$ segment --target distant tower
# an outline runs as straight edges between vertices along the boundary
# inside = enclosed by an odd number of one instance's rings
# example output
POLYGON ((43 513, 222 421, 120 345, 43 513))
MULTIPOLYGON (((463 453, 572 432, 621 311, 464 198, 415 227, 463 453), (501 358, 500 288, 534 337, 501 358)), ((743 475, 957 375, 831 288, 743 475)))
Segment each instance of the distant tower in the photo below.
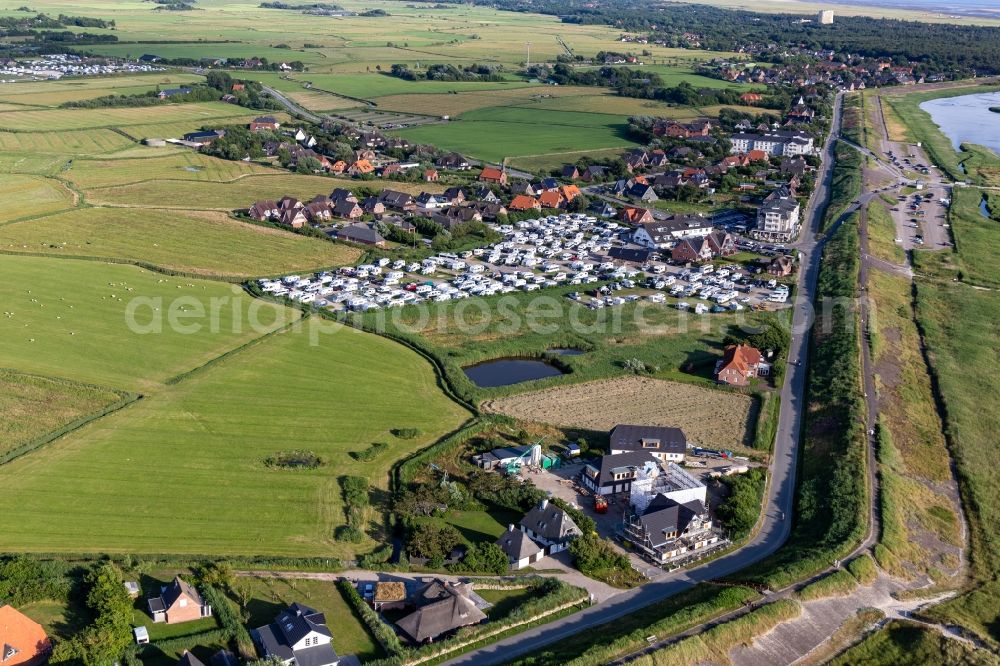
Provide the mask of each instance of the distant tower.
POLYGON ((818 14, 818 23, 823 24, 833 24, 834 20, 834 10, 821 10, 818 14))

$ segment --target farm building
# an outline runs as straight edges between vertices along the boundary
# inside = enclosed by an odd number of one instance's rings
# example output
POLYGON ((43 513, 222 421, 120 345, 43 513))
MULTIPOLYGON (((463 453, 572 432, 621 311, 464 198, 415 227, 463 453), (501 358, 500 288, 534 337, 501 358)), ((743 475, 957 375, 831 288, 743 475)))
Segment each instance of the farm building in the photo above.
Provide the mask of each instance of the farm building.
POLYGON ((523 446, 503 447, 473 456, 472 460, 475 465, 487 471, 499 470, 508 473, 516 473, 522 465, 533 465, 543 469, 547 469, 558 465, 558 458, 541 452, 540 447, 535 452, 535 445, 529 446, 523 446))

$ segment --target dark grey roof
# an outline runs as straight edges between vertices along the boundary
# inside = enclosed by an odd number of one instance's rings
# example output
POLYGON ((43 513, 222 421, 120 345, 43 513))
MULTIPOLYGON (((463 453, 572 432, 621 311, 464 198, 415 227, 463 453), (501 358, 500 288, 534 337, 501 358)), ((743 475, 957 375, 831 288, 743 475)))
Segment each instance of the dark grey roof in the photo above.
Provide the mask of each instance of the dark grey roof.
POLYGON ((686 437, 681 429, 673 427, 634 425, 616 425, 610 432, 610 450, 631 451, 647 450, 654 453, 660 452, 667 453, 684 454, 686 450, 686 437))
POLYGON ((407 193, 387 189, 382 191, 379 197, 383 204, 390 207, 400 208, 413 202, 413 197, 407 193))
POLYGON ((239 661, 233 653, 226 649, 222 649, 217 652, 211 657, 210 662, 211 666, 239 666, 239 661))
POLYGON ((539 553, 542 549, 522 531, 511 526, 495 543, 500 546, 512 561, 516 561, 533 556, 539 553))
POLYGON ((625 453, 603 456, 596 467, 599 473, 598 478, 598 485, 602 486, 614 483, 614 476, 615 470, 620 470, 624 468, 635 470, 641 468, 648 462, 658 464, 657 459, 648 451, 639 450, 625 453))
POLYGON ((376 230, 365 224, 355 224, 346 226, 336 231, 337 237, 344 240, 367 243, 375 243, 384 242, 384 239, 376 230))
POLYGON ((608 252, 608 258, 637 263, 643 263, 647 261, 651 253, 650 250, 642 249, 633 249, 617 247, 612 247, 608 252))
POLYGON ((294 658, 297 666, 326 666, 336 663, 338 657, 331 644, 323 644, 295 651, 291 647, 308 635, 315 633, 328 637, 333 637, 326 623, 325 616, 314 609, 298 603, 294 603, 280 613, 274 622, 269 625, 257 628, 254 632, 266 656, 276 656, 286 661, 294 658))
POLYGON ((685 530, 694 517, 705 514, 705 507, 699 500, 680 504, 662 494, 658 494, 650 503, 639 520, 650 541, 654 546, 667 541, 665 534, 673 532, 679 535, 685 530))
POLYGON ((171 585, 165 587, 161 595, 162 600, 165 608, 170 608, 182 594, 186 595, 197 605, 203 605, 202 598, 195 588, 178 576, 174 580, 171 585))
POLYGON ((178 666, 205 666, 203 662, 202 662, 196 657, 191 653, 186 650, 181 657, 178 662, 178 666))
POLYGON ((582 534, 582 532, 565 511, 546 500, 542 500, 522 518, 520 525, 547 540, 555 542, 571 539, 582 534))

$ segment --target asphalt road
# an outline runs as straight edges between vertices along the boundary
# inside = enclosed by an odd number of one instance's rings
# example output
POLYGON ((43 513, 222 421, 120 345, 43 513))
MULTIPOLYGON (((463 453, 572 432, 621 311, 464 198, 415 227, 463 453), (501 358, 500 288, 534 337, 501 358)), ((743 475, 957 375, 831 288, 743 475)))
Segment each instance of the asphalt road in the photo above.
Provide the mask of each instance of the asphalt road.
POLYGON ((493 666, 541 650, 553 643, 570 639, 573 635, 633 613, 700 583, 736 573, 772 554, 787 540, 791 527, 799 437, 805 406, 805 391, 808 354, 808 334, 813 323, 813 308, 822 246, 827 238, 819 233, 822 216, 830 191, 833 140, 840 125, 842 97, 838 94, 834 106, 833 128, 824 146, 824 156, 815 191, 803 215, 806 225, 795 248, 802 253, 786 375, 781 391, 781 405, 769 484, 758 532, 747 544, 738 550, 698 567, 672 573, 570 616, 529 630, 444 663, 451 665, 493 666))

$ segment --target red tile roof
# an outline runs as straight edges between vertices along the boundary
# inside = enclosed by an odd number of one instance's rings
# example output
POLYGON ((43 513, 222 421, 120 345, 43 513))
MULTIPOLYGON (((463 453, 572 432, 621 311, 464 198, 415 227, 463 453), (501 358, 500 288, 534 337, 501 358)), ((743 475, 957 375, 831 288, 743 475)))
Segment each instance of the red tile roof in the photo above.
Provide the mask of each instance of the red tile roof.
POLYGON ((3 660, 3 666, 33 666, 44 663, 50 650, 50 642, 41 626, 7 604, 0 608, 0 651, 9 647, 17 651, 12 656, 3 660))

